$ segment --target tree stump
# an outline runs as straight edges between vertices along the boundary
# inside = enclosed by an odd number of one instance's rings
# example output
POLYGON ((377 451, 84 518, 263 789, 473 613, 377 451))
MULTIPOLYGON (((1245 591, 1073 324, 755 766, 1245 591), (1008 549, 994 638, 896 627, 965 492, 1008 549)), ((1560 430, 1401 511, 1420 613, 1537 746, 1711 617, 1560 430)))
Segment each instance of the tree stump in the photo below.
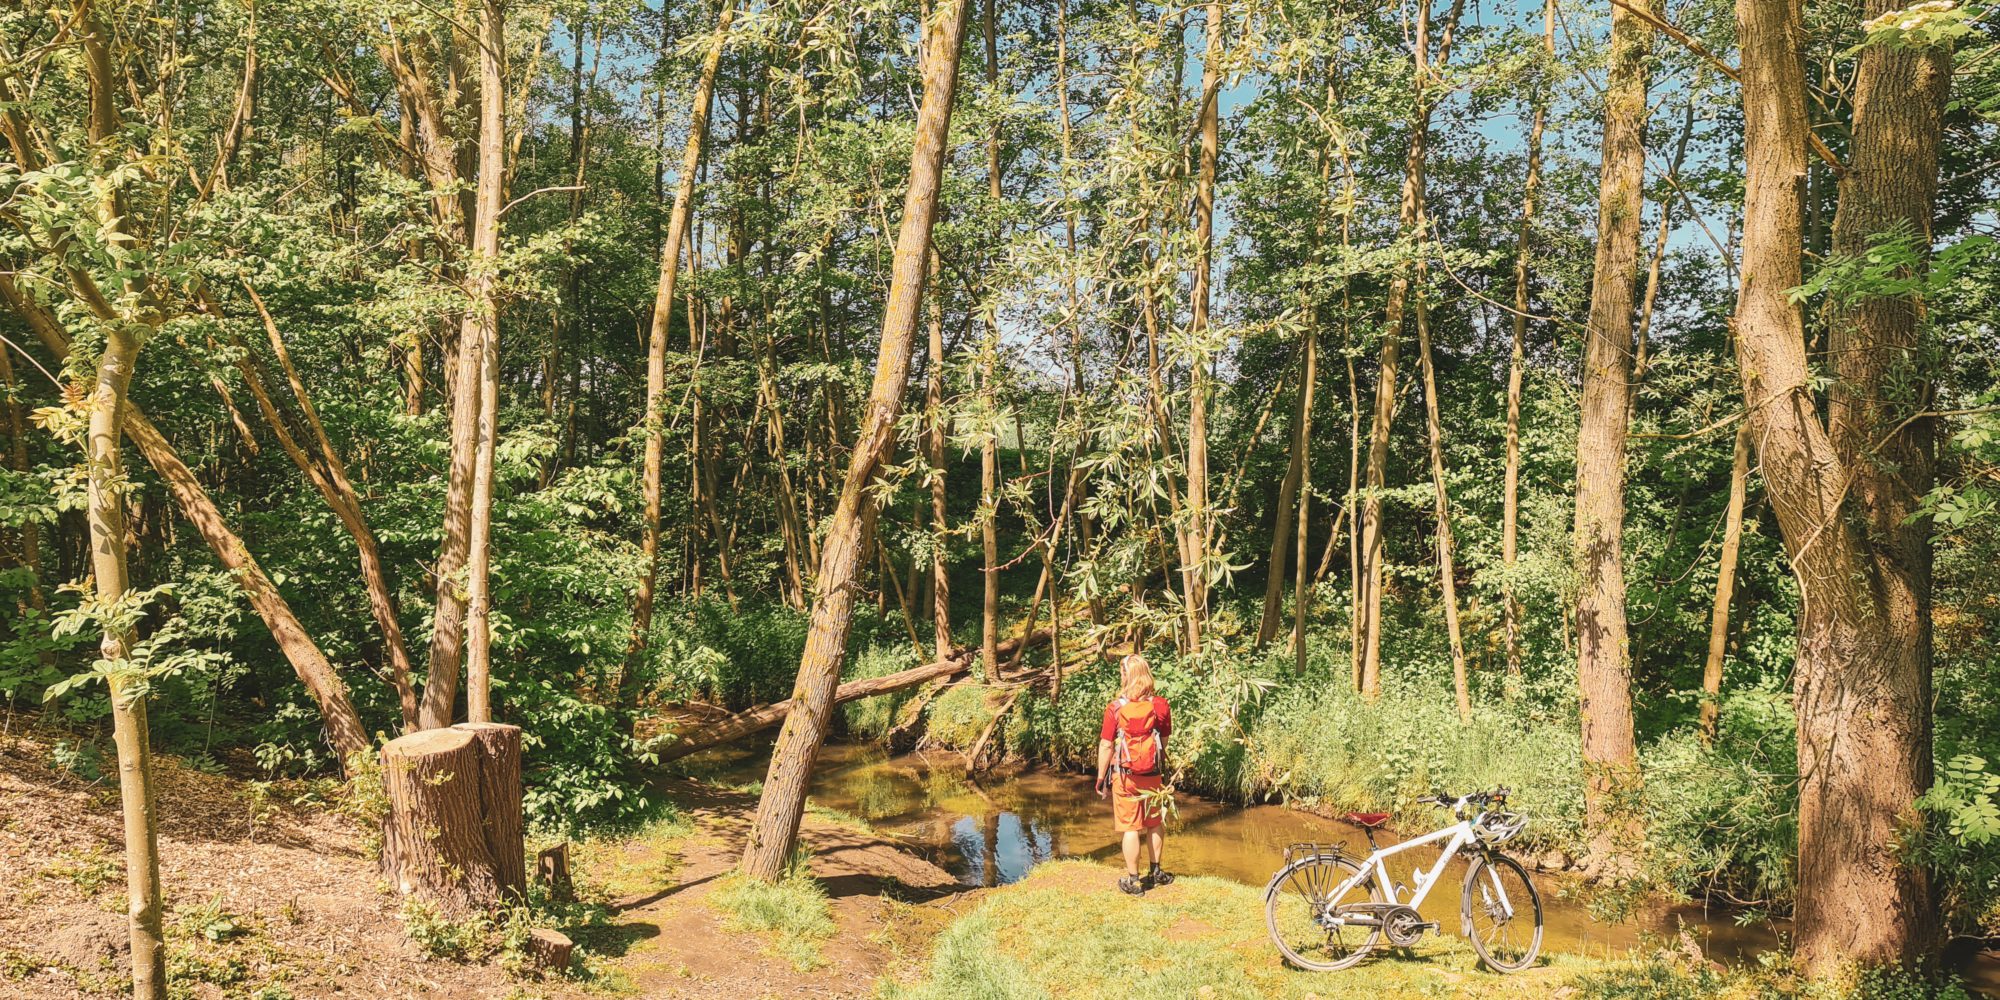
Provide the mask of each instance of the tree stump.
POLYGON ((525 944, 525 951, 535 968, 542 971, 559 973, 568 969, 573 949, 573 942, 565 935, 552 929, 538 928, 530 931, 525 944))
POLYGON ((559 902, 574 902, 574 890, 569 861, 569 844, 566 842, 543 850, 537 855, 537 878, 545 887, 551 898, 559 902))
POLYGON ((519 727, 494 724, 467 724, 412 733, 386 744, 381 751, 384 784, 391 809, 384 822, 382 869, 402 894, 426 897, 453 911, 490 908, 506 897, 520 897, 525 886, 520 758, 521 743, 519 727))

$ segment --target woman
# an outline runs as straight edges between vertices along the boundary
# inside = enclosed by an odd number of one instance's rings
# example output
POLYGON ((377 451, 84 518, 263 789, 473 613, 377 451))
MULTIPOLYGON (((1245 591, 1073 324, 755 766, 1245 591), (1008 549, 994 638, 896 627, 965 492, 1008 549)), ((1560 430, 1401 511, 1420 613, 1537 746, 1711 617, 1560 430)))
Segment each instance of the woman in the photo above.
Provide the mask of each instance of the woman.
POLYGON ((1149 661, 1135 653, 1121 659, 1121 691, 1105 709, 1097 757, 1096 789, 1101 798, 1109 794, 1114 803, 1114 829, 1121 833, 1127 874, 1118 885, 1127 894, 1142 895, 1147 889, 1170 884, 1174 877, 1162 869, 1163 849, 1162 815, 1157 798, 1149 799, 1147 793, 1157 795, 1162 787, 1166 739, 1172 727, 1168 701, 1157 695, 1149 661), (1143 878, 1139 872, 1142 849, 1148 855, 1150 866, 1143 878))

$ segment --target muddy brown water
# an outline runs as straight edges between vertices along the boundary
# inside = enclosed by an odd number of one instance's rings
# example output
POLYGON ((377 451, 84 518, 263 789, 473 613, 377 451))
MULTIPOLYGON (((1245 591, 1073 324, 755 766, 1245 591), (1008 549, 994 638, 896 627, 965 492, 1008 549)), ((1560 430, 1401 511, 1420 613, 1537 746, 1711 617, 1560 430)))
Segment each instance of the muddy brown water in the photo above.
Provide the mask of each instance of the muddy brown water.
MULTIPOLYGON (((830 745, 824 750, 809 792, 814 805, 855 815, 950 872, 968 887, 1005 885, 1023 879, 1036 864, 1056 858, 1116 859, 1120 851, 1108 804, 1094 795, 1089 778, 1043 767, 968 778, 959 755, 947 753, 891 755, 872 745, 830 745)), ((1177 795, 1178 816, 1168 824, 1166 867, 1178 873, 1215 876, 1262 888, 1282 865, 1286 845, 1304 842, 1337 843, 1361 857, 1371 850, 1360 831, 1344 823, 1277 805, 1236 806, 1183 794, 1177 795)), ((1535 879, 1545 901, 1544 949, 1600 957, 1621 955, 1649 944, 1673 945, 1684 927, 1711 958, 1737 963, 1782 945, 1783 921, 1738 922, 1734 912, 1691 904, 1648 903, 1616 921, 1596 918, 1581 898, 1579 880, 1556 873, 1537 873, 1535 879)), ((1420 908, 1448 933, 1456 933, 1463 863, 1454 862, 1420 908)), ((740 752, 696 765, 707 776, 732 783, 761 780, 768 755, 740 752)), ((1437 849, 1422 846, 1390 860, 1392 876, 1412 883, 1411 862, 1433 867, 1437 849)), ((1377 833, 1384 846, 1402 838, 1393 833, 1377 833)))

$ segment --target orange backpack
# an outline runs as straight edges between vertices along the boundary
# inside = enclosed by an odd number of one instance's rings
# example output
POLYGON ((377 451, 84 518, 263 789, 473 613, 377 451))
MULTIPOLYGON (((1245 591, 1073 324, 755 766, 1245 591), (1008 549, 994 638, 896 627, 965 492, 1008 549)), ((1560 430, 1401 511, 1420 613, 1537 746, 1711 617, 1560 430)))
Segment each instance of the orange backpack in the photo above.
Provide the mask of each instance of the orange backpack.
POLYGON ((1164 736, 1156 731, 1152 697, 1137 702, 1120 697, 1113 704, 1114 723, 1116 727, 1115 760, 1118 770, 1129 775, 1150 776, 1162 773, 1165 753, 1164 736))

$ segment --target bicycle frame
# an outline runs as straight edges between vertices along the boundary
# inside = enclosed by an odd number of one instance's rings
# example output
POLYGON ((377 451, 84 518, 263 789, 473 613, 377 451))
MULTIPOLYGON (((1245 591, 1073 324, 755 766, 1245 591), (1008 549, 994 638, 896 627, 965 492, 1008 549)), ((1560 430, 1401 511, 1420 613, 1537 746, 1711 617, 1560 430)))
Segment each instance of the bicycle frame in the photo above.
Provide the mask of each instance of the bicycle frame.
MULTIPOLYGON (((1338 886, 1328 898, 1337 899, 1372 877, 1388 901, 1418 909, 1441 877, 1446 867, 1460 851, 1476 839, 1472 820, 1461 817, 1457 823, 1429 834, 1385 847, 1377 847, 1361 864, 1361 871, 1338 886), (1407 902, 1398 898, 1395 885, 1386 865, 1387 858, 1413 848, 1440 842, 1447 841, 1435 866, 1427 872, 1420 868, 1414 869, 1413 895, 1407 902)), ((1514 915, 1514 909, 1496 873, 1493 887, 1499 903, 1509 919, 1514 915)), ((1329 913, 1329 918, 1344 924, 1348 919, 1329 913)), ((1462 817, 1464 803, 1462 799, 1454 812, 1462 817)))

